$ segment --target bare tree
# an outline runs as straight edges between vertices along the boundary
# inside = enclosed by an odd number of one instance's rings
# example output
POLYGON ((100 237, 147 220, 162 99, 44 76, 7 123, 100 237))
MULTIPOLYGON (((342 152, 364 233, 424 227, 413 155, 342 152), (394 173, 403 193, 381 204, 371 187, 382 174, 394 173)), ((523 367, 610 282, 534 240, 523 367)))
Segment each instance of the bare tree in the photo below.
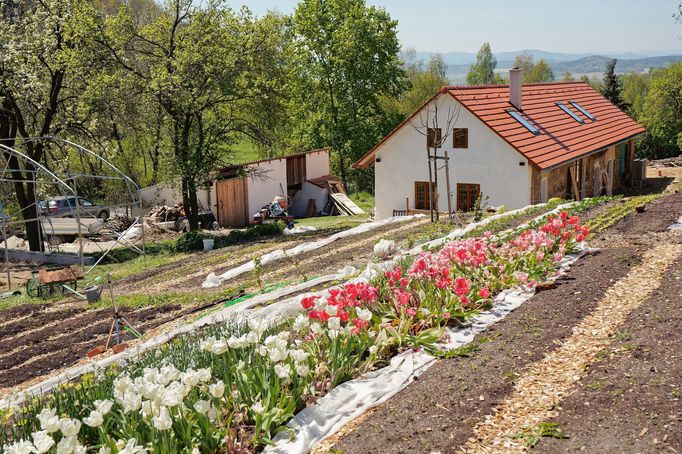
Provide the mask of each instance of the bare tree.
POLYGON ((439 110, 442 91, 428 101, 428 102, 410 122, 415 130, 426 138, 425 144, 429 174, 429 207, 432 222, 437 221, 439 217, 438 199, 436 195, 438 179, 438 161, 443 159, 445 172, 447 196, 448 214, 451 222, 454 221, 452 208, 449 169, 449 158, 447 149, 443 149, 443 156, 438 156, 438 151, 451 135, 460 113, 461 107, 460 103, 448 104, 446 114, 444 118, 445 124, 441 128, 439 110))

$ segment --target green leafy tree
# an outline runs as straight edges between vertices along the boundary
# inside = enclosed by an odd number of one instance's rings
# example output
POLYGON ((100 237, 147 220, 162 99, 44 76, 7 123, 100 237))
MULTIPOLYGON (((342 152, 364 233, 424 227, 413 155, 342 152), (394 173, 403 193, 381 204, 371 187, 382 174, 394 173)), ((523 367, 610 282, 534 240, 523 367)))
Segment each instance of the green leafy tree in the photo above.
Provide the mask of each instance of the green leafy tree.
MULTIPOLYGON (((79 115, 78 100, 80 95, 88 84, 91 76, 98 70, 98 56, 80 50, 88 48, 89 37, 83 24, 89 22, 95 11, 86 0, 45 0, 38 2, 25 0, 0 3, 3 13, 0 19, 0 139, 5 146, 19 146, 33 161, 42 162, 49 150, 48 142, 39 141, 26 142, 21 139, 37 136, 60 135, 84 131, 84 119, 79 115)), ((16 199, 25 220, 36 219, 37 211, 34 203, 36 190, 32 182, 33 166, 4 153, 7 166, 12 172, 16 199)), ((38 222, 26 222, 26 233, 31 251, 41 250, 38 222)))
POLYGON ((622 76, 622 95, 624 102, 630 106, 629 112, 631 116, 636 119, 640 118, 642 114, 644 101, 651 82, 651 78, 650 74, 629 73, 622 76))
POLYGON ((296 47, 298 86, 295 91, 294 103, 300 120, 298 134, 305 136, 303 141, 315 146, 331 145, 336 153, 336 165, 345 181, 351 163, 369 149, 385 133, 386 115, 380 102, 381 96, 396 96, 405 88, 405 73, 398 56, 400 48, 396 28, 397 24, 384 9, 367 6, 364 0, 301 0, 293 17, 294 42, 296 47))
POLYGON ((536 64, 532 55, 527 52, 523 52, 515 57, 513 65, 515 67, 523 70, 523 83, 533 83, 554 81, 554 75, 550 65, 543 59, 540 59, 536 64))
POLYGON ((168 120, 166 125, 174 173, 180 178, 183 203, 188 214, 191 230, 198 227, 198 212, 197 189, 207 177, 209 172, 224 162, 230 145, 249 128, 248 122, 240 115, 239 105, 260 93, 249 70, 260 58, 262 40, 268 40, 253 25, 253 18, 246 9, 237 14, 217 1, 201 2, 190 0, 170 0, 163 8, 160 15, 148 24, 137 24, 125 8, 102 24, 99 43, 117 63, 125 77, 135 79, 131 86, 144 88, 144 95, 162 109, 168 120))
POLYGON ((477 61, 470 68, 467 75, 467 85, 478 85, 493 84, 497 82, 495 71, 497 64, 497 59, 493 56, 489 43, 485 42, 477 53, 477 61))
POLYGON ((602 95, 621 110, 626 111, 629 107, 622 97, 622 92, 623 88, 621 79, 615 74, 615 67, 617 63, 617 59, 610 59, 607 63, 603 81, 603 86, 601 91, 602 95))
POLYGON ((566 71, 563 76, 562 81, 567 82, 572 81, 576 80, 575 79, 572 74, 568 71, 566 71))
POLYGON ((667 68, 658 69, 653 71, 651 77, 651 84, 644 100, 641 120, 646 127, 654 143, 648 157, 656 158, 679 155, 682 150, 682 63, 678 62, 667 68))
POLYGON ((427 100, 433 96, 440 88, 449 84, 446 74, 448 69, 439 53, 431 55, 428 63, 424 65, 423 61, 417 59, 415 49, 408 49, 402 56, 404 66, 409 87, 398 96, 384 96, 381 100, 382 105, 392 122, 386 129, 390 130, 418 108, 427 100))

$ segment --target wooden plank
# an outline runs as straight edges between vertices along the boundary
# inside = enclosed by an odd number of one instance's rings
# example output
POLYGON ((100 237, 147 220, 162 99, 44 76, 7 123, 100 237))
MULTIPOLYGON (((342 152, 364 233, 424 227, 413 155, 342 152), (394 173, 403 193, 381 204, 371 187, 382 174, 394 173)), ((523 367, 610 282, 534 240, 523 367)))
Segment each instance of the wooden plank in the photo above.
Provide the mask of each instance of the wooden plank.
POLYGON ((573 165, 569 166, 569 171, 571 179, 574 196, 576 201, 580 201, 580 194, 577 183, 576 178, 575 172, 575 168, 573 165))
POLYGON ((243 227, 249 224, 247 184, 245 177, 231 179, 219 181, 216 186, 216 195, 218 203, 218 216, 219 224, 224 227, 243 227))
POLYGON ((305 217, 310 217, 314 216, 317 212, 316 203, 315 199, 310 199, 308 200, 307 209, 306 207, 305 217))
POLYGON ((339 203, 343 209, 347 210, 351 214, 355 215, 360 214, 366 213, 352 201, 347 195, 339 193, 329 195, 333 198, 332 199, 339 203))

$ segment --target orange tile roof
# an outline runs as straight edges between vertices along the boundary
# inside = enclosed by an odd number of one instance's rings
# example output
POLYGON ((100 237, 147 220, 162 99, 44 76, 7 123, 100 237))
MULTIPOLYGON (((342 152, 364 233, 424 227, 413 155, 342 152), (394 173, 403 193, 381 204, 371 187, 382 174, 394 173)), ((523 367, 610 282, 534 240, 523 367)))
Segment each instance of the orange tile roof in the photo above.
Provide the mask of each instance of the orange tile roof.
MULTIPOLYGON (((522 116, 541 133, 536 136, 506 112, 514 107, 509 103, 509 85, 470 86, 458 86, 444 87, 441 92, 446 91, 539 169, 547 169, 600 150, 645 132, 644 128, 616 107, 586 83, 581 81, 549 83, 527 84, 522 85, 522 116), (556 102, 562 102, 580 118, 585 121, 581 124, 557 106, 556 102), (593 122, 568 102, 574 101, 596 118, 593 122)), ((365 167, 370 164, 377 147, 376 146, 357 162, 357 166, 365 167)))

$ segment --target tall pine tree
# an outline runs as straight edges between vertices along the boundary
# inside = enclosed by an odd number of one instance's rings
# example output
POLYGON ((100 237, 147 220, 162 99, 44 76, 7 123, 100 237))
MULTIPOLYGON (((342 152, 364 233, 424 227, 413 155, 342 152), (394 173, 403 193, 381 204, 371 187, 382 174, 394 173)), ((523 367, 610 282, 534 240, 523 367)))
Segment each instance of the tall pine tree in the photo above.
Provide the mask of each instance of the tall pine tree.
POLYGON ((602 95, 624 112, 629 108, 628 104, 622 99, 622 82, 619 77, 615 73, 615 68, 617 61, 616 59, 612 59, 607 62, 606 69, 603 80, 603 87, 601 91, 602 95))

